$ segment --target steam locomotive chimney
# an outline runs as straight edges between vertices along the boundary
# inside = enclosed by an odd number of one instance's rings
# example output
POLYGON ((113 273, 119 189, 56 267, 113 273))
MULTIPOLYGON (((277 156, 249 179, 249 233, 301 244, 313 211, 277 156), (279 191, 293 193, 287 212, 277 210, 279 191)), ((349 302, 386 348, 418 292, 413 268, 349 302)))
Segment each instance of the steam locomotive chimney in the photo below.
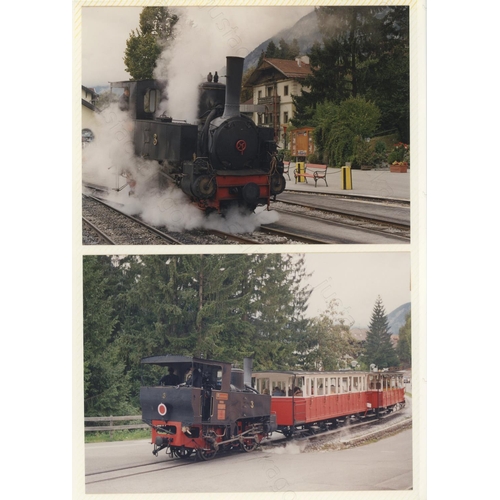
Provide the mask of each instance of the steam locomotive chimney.
POLYGON ((240 98, 243 70, 244 58, 238 57, 228 56, 226 66, 226 88, 224 112, 222 118, 224 120, 240 115, 240 98))

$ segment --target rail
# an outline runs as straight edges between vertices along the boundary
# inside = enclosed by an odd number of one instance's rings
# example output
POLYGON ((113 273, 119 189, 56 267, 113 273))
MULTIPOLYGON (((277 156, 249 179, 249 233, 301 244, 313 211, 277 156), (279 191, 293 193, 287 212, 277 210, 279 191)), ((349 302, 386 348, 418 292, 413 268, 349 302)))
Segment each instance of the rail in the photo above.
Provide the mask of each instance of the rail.
POLYGON ((110 433, 110 438, 112 438, 113 432, 118 430, 146 429, 150 427, 145 423, 137 424, 125 424, 115 425, 116 422, 127 422, 142 421, 142 415, 137 415, 133 416, 120 416, 98 417, 84 417, 85 427, 85 432, 106 431, 110 433), (90 423, 107 423, 110 425, 91 425, 87 426, 88 421, 90 423))

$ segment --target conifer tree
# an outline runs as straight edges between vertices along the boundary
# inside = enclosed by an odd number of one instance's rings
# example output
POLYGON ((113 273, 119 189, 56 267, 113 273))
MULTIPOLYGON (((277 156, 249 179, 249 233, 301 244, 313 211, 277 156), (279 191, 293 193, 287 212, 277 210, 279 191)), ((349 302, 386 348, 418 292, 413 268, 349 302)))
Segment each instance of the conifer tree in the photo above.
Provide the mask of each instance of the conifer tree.
POLYGON ((396 350, 403 368, 407 368, 411 367, 411 312, 409 312, 406 317, 406 321, 404 325, 399 329, 399 338, 396 350))
POLYGON ((396 353, 391 341, 388 323, 381 297, 378 296, 374 307, 366 339, 364 353, 364 360, 367 365, 375 364, 379 369, 398 366, 398 359, 396 353))

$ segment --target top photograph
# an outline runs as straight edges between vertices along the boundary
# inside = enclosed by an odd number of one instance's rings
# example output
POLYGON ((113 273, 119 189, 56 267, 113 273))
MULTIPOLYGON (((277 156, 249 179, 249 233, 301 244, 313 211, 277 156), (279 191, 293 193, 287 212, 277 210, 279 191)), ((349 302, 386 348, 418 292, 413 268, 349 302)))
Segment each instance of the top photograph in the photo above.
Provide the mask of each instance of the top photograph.
POLYGON ((406 6, 245 7, 82 7, 81 23, 82 245, 169 245, 410 244, 410 8, 406 6))

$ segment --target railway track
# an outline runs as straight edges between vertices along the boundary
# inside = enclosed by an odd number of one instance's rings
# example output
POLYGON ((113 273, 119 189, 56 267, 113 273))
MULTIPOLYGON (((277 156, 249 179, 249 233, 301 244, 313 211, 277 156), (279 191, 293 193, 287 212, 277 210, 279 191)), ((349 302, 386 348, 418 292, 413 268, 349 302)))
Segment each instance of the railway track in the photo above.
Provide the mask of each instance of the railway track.
MULTIPOLYGON (((375 419, 354 423, 347 420, 335 429, 310 435, 296 436, 292 439, 281 437, 262 442, 256 453, 270 453, 286 446, 298 446, 303 451, 310 451, 320 449, 343 449, 386 437, 411 427, 412 421, 411 417, 403 414, 405 410, 400 410, 375 419)), ((196 464, 203 466, 204 462, 196 459, 196 453, 185 459, 170 458, 169 454, 165 454, 156 461, 117 467, 92 472, 85 474, 85 484, 89 485, 127 479, 136 476, 142 476, 148 474, 161 473, 181 467, 192 466, 196 464)), ((221 451, 211 461, 217 461, 225 458, 234 459, 239 455, 238 451, 225 452, 221 451)), ((245 452, 241 452, 242 457, 245 452)))
POLYGON ((173 245, 211 244, 221 245, 236 244, 241 245, 276 244, 342 244, 389 243, 404 244, 410 242, 409 205, 401 207, 401 201, 389 200, 389 204, 397 203, 395 207, 389 207, 378 199, 376 203, 358 200, 353 203, 337 196, 342 205, 333 207, 327 206, 334 195, 314 195, 301 193, 296 195, 294 200, 282 200, 273 203, 273 209, 281 215, 280 220, 276 223, 262 225, 250 234, 234 234, 218 230, 200 229, 182 232, 173 232, 164 227, 154 227, 147 224, 139 218, 124 214, 118 205, 95 196, 84 195, 83 216, 83 244, 110 244, 129 245, 143 244, 173 245), (106 206, 99 209, 100 215, 96 215, 97 208, 93 206, 89 207, 90 202, 106 206))
MULTIPOLYGON (((84 223, 94 231, 98 233, 101 239, 105 240, 105 244, 123 245, 140 244, 175 245, 181 245, 182 242, 136 218, 122 212, 117 208, 105 201, 94 196, 86 195, 82 195, 86 201, 83 207, 82 219, 84 223)), ((87 244, 84 240, 82 244, 87 244)))
POLYGON ((126 478, 159 472, 164 473, 165 471, 188 466, 194 464, 194 461, 180 460, 174 460, 170 461, 154 462, 143 464, 138 464, 90 473, 85 475, 85 484, 88 485, 99 483, 125 479, 126 478))
POLYGON ((293 237, 312 240, 309 243, 348 244, 408 244, 410 240, 409 232, 401 234, 401 231, 392 227, 360 221, 356 223, 342 219, 318 216, 318 214, 305 213, 301 211, 297 212, 279 208, 280 220, 276 223, 260 227, 266 230, 276 230, 288 233, 293 237))

